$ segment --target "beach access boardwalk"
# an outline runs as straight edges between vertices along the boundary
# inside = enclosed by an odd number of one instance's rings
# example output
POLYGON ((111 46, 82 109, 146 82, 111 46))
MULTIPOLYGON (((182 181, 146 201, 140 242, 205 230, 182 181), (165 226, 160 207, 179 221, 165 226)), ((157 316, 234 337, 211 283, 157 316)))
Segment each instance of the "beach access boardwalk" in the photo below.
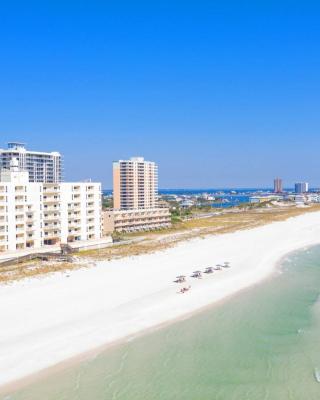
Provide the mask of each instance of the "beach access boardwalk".
MULTIPOLYGON (((0 253, 0 267, 14 262, 18 262, 18 263, 46 256, 54 258, 54 256, 61 255, 62 251, 62 247, 59 243, 59 245, 48 246, 44 246, 40 248, 34 249, 27 249, 0 253)), ((70 249, 72 254, 79 251, 90 250, 94 250, 104 248, 113 244, 111 236, 103 238, 89 241, 79 241, 66 244, 70 249)))

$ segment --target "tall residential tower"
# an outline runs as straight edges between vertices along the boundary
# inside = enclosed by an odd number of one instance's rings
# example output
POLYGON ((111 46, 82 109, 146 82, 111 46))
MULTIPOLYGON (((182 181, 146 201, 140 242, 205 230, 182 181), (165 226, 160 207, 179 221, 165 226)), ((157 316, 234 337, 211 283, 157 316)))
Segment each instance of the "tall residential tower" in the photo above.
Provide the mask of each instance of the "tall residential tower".
POLYGON ((283 191, 283 186, 282 179, 278 178, 275 178, 274 181, 274 193, 282 193, 283 191))
POLYGON ((7 149, 0 149, 0 168, 8 170, 10 169, 10 164, 13 159, 18 159, 19 169, 29 172, 29 182, 48 183, 59 183, 62 179, 62 162, 60 153, 56 152, 39 152, 27 150, 24 143, 10 142, 7 149))
POLYGON ((103 221, 104 233, 108 234, 114 231, 125 232, 146 231, 155 229, 168 228, 171 224, 171 216, 169 208, 161 207, 158 203, 158 169, 156 164, 150 161, 146 161, 141 157, 135 157, 128 160, 121 160, 113 163, 113 189, 114 209, 108 209, 103 212, 103 221))
POLYGON ((156 164, 150 161, 146 161, 141 157, 134 157, 129 160, 121 160, 113 163, 113 182, 114 208, 117 209, 127 210, 138 209, 148 209, 156 207, 158 194, 158 169, 156 164))

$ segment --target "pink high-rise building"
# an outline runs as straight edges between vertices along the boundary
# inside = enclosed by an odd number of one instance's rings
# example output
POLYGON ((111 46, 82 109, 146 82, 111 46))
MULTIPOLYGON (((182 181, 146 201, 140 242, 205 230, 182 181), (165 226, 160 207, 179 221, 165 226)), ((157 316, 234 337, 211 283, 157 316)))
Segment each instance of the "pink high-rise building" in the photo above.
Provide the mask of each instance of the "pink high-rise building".
POLYGON ((274 181, 274 192, 277 193, 282 193, 283 191, 283 186, 282 179, 278 178, 275 178, 274 181))

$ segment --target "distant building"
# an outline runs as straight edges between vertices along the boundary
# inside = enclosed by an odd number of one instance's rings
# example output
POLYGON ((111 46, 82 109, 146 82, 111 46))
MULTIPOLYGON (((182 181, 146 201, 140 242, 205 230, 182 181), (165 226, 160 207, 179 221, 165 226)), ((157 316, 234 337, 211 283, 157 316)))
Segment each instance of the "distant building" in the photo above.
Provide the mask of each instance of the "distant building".
POLYGON ((278 178, 275 178, 274 181, 274 193, 282 193, 283 191, 283 184, 282 179, 278 178))
POLYGON ((249 198, 249 203, 265 203, 271 201, 279 201, 283 199, 283 197, 282 196, 272 195, 263 195, 261 196, 253 196, 249 198))
POLYGON ((309 184, 306 182, 299 182, 295 184, 295 193, 307 193, 309 189, 309 184))
POLYGON ((10 169, 10 163, 12 159, 18 159, 19 169, 29 172, 29 182, 54 183, 58 183, 62 181, 62 162, 60 153, 56 152, 46 152, 30 151, 26 149, 25 144, 14 142, 10 142, 7 149, 0 149, 0 169, 10 169))
POLYGON ((180 207, 183 208, 190 208, 194 206, 195 204, 196 203, 192 200, 185 199, 185 201, 184 199, 181 203, 180 201, 180 207))

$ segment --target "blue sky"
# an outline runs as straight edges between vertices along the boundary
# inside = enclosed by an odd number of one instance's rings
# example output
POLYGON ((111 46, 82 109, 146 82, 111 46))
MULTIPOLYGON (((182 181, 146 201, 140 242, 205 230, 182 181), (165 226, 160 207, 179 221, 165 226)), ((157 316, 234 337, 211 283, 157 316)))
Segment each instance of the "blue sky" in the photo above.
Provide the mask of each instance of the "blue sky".
POLYGON ((274 175, 282 176, 287 186, 292 186, 294 181, 307 180, 314 186, 320 186, 320 75, 320 5, 313 1, 164 1, 158 2, 86 1, 2 2, 0 16, 0 146, 11 140, 27 141, 29 149, 58 150, 64 155, 65 178, 69 180, 90 178, 101 181, 106 189, 112 186, 111 164, 113 160, 138 155, 158 162, 160 187, 164 188, 199 187, 240 187, 271 186, 274 175))

